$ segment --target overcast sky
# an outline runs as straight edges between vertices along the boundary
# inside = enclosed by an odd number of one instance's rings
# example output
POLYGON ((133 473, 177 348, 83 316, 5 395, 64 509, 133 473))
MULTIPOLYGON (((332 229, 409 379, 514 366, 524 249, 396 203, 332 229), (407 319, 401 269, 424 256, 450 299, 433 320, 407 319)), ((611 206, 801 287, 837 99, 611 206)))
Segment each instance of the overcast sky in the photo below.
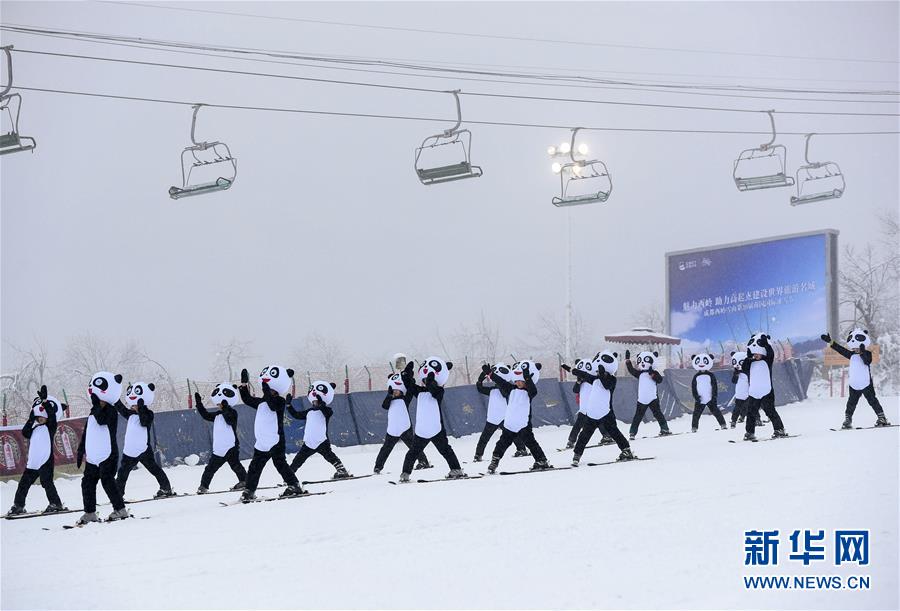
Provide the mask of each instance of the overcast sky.
MULTIPOLYGON (((166 190, 180 180, 179 156, 189 137, 190 107, 25 92, 20 131, 38 138, 35 153, 2 156, 2 356, 11 358, 10 346, 42 338, 57 358, 69 337, 89 332, 116 342, 134 338, 159 360, 187 376, 208 371, 215 344, 233 337, 250 340, 263 360, 286 361, 310 331, 338 339, 358 359, 383 358, 414 345, 438 350, 434 332, 449 333, 484 314, 511 340, 530 336, 539 313, 565 308, 566 212, 549 204, 558 189, 545 148, 569 137, 565 130, 473 125, 473 160, 485 169, 482 178, 426 187, 417 182, 412 165, 414 147, 450 124, 208 109, 200 113, 198 138, 225 140, 239 161, 238 179, 228 192, 173 201, 166 190)), ((897 63, 832 61, 746 55, 898 60, 898 3, 363 3, 197 3, 169 4, 263 15, 623 45, 728 51, 714 54, 451 36, 198 13, 96 2, 2 2, 2 23, 222 45, 436 63, 497 65, 506 70, 579 73, 661 81, 800 88, 897 90, 897 63)), ((616 186, 608 203, 574 208, 574 305, 597 336, 624 328, 644 304, 664 300, 664 252, 825 228, 839 229, 841 244, 863 243, 877 231, 876 213, 898 205, 898 137, 848 136, 814 138, 814 157, 837 160, 847 177, 847 192, 840 200, 793 208, 788 188, 740 194, 730 176, 735 155, 768 139, 764 136, 591 132, 584 139, 607 163, 616 186)), ((340 111, 453 117, 451 96, 86 61, 15 53, 15 85, 183 100, 340 111)), ((184 55, 2 32, 3 44, 28 49, 448 89, 758 109, 897 112, 897 105, 729 98, 633 91, 481 83, 448 78, 402 77, 184 55)), ((563 125, 765 131, 767 116, 464 96, 463 118, 563 125)), ((781 116, 777 127, 789 132, 898 130, 897 117, 781 116)), ((785 136, 791 171, 802 161, 802 136, 785 136)))

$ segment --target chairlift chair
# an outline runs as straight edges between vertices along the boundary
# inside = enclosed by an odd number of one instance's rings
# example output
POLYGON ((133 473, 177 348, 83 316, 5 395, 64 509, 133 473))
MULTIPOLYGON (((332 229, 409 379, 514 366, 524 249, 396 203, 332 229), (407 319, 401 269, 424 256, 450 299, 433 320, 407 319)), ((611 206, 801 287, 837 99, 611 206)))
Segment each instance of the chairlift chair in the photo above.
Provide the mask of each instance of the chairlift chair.
POLYGON ((563 207, 606 202, 611 194, 612 186, 611 177, 605 163, 600 160, 581 160, 575 159, 574 154, 576 150, 575 142, 576 134, 582 128, 574 128, 572 132, 572 138, 569 153, 570 161, 560 166, 559 172, 560 180, 560 196, 552 198, 553 206, 563 207))
POLYGON ((482 176, 482 167, 471 165, 471 132, 467 129, 460 129, 462 120, 459 96, 460 90, 446 92, 454 95, 457 111, 457 123, 452 127, 439 134, 426 137, 416 151, 414 166, 419 180, 425 185, 429 185, 482 176), (462 159, 457 162, 426 166, 422 162, 440 157, 454 159, 448 155, 459 154, 455 159, 462 159))
POLYGON ((776 137, 776 132, 774 120, 774 111, 766 111, 770 119, 772 131, 772 139, 756 148, 748 149, 741 152, 738 158, 734 163, 733 175, 736 186, 741 191, 790 186, 794 184, 794 178, 786 174, 786 146, 779 144, 774 144, 776 137))
POLYGON ((838 165, 834 162, 810 162, 808 156, 810 138, 815 134, 806 134, 805 159, 806 164, 797 169, 796 177, 797 195, 790 198, 790 202, 792 206, 828 200, 841 197, 845 189, 845 179, 838 165))
POLYGON ((184 149, 181 156, 182 172, 182 187, 172 186, 169 190, 170 197, 176 200, 181 198, 205 194, 230 189, 236 177, 236 160, 231 154, 229 147, 224 143, 219 141, 207 142, 197 142, 195 135, 196 118, 202 104, 193 105, 193 115, 191 129, 191 140, 193 144, 184 149), (191 183, 192 173, 199 168, 215 168, 228 170, 223 174, 211 180, 191 183))
POLYGON ((20 93, 10 94, 13 76, 11 51, 13 46, 1 47, 6 56, 8 72, 7 83, 0 95, 0 112, 7 116, 11 131, 0 134, 0 155, 32 150, 37 146, 34 137, 22 136, 19 132, 18 124, 22 101, 20 93))

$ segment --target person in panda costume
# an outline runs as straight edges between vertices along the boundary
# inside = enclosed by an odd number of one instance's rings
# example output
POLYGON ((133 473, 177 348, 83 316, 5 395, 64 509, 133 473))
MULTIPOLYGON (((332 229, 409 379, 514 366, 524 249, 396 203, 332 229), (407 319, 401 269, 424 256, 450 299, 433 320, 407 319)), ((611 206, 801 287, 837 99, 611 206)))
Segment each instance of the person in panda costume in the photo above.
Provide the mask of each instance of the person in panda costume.
POLYGON ((416 419, 413 444, 406 454, 401 475, 399 481, 405 483, 410 481, 410 476, 415 462, 429 444, 433 443, 449 466, 448 480, 468 477, 461 468, 458 458, 449 443, 442 416, 442 403, 444 395, 444 386, 448 380, 453 364, 433 355, 425 360, 419 368, 416 374, 421 385, 417 383, 412 373, 412 369, 408 367, 403 370, 403 381, 409 393, 416 398, 416 419))
POLYGON ((847 336, 847 347, 842 346, 833 340, 829 334, 825 333, 821 337, 833 350, 849 360, 849 394, 846 406, 845 418, 842 429, 853 429, 852 420, 856 407, 861 396, 865 398, 876 414, 877 419, 874 426, 878 427, 891 426, 876 395, 870 368, 872 361, 872 353, 869 349, 871 342, 868 331, 860 328, 855 328, 847 336))
MULTIPOLYGON (((585 419, 585 411, 590 394, 591 385, 582 383, 582 381, 576 377, 576 381, 573 387, 573 392, 576 396, 576 402, 578 405, 578 411, 567 441, 566 448, 569 449, 573 448, 580 432, 584 425, 585 419)), ((588 360, 577 358, 574 364, 573 369, 577 371, 585 371, 586 364, 592 366, 592 362, 588 360)))
MULTIPOLYGON (((490 375, 495 374, 508 382, 512 382, 512 370, 503 363, 497 363, 491 366, 483 365, 482 370, 476 382, 476 388, 479 393, 488 396, 486 423, 477 443, 473 462, 481 462, 487 444, 494 433, 501 428, 507 409, 507 402, 506 395, 496 385, 486 386, 484 382, 490 375)), ((516 436, 513 441, 517 448, 515 456, 522 456, 527 455, 526 446, 520 437, 516 436)))
POLYGON ((294 372, 279 365, 271 365, 263 368, 258 377, 262 390, 262 398, 254 397, 249 390, 249 375, 246 369, 242 370, 239 391, 242 402, 256 411, 254 423, 255 442, 253 455, 249 466, 245 489, 241 500, 250 501, 256 498, 255 494, 263 468, 270 459, 287 486, 281 496, 289 496, 302 495, 303 491, 295 474, 287 462, 285 452, 285 440, 283 423, 286 399, 294 372))
POLYGON ((771 338, 767 334, 756 333, 751 336, 747 344, 747 355, 742 366, 742 371, 748 375, 748 393, 746 422, 744 439, 748 441, 756 441, 755 429, 759 416, 760 409, 762 409, 771 422, 774 430, 772 437, 776 438, 789 436, 784 429, 783 423, 775 407, 775 400, 771 369, 775 354, 770 342, 771 338))
MULTIPOLYGON (((744 423, 747 413, 747 406, 749 394, 749 377, 743 370, 743 363, 747 357, 747 353, 743 351, 733 351, 731 354, 731 361, 733 370, 732 375, 732 383, 734 386, 734 400, 735 406, 732 412, 731 419, 731 427, 733 430, 738 422, 744 423)), ((761 420, 757 413, 757 418, 756 427, 762 426, 761 420)))
POLYGON ((324 381, 314 381, 309 385, 307 397, 310 407, 304 411, 295 410, 290 400, 287 403, 287 410, 296 419, 305 421, 303 443, 290 464, 291 471, 295 472, 302 466, 309 457, 317 453, 334 466, 335 470, 334 479, 346 478, 351 476, 333 450, 328 439, 328 425, 333 412, 330 406, 333 401, 336 384, 324 381))
POLYGON ((227 463, 239 480, 230 490, 241 490, 246 487, 247 473, 239 459, 239 442, 237 434, 238 415, 235 406, 239 404, 239 390, 236 384, 225 382, 217 385, 210 395, 213 405, 220 407, 218 412, 210 412, 204 407, 200 394, 195 392, 194 398, 197 410, 203 419, 213 423, 213 443, 212 454, 203 472, 197 494, 206 494, 214 476, 221 466, 227 463))
POLYGON ((120 400, 122 392, 122 375, 108 372, 98 372, 92 378, 88 391, 92 405, 77 452, 77 467, 80 468, 84 460, 85 468, 81 483, 84 511, 77 524, 83 524, 99 521, 96 511, 96 487, 99 480, 114 509, 107 519, 111 521, 130 517, 115 478, 119 455, 117 439, 118 409, 124 407, 120 400))
POLYGON ((692 380, 691 387, 694 404, 694 408, 692 416, 692 432, 697 433, 700 419, 704 409, 708 408, 719 424, 721 429, 727 429, 726 422, 718 406, 718 385, 715 377, 711 370, 715 361, 715 357, 707 352, 691 356, 692 366, 696 372, 692 380))
POLYGON ((663 377, 654 367, 659 356, 658 352, 642 351, 636 357, 637 367, 632 366, 630 350, 625 351, 625 361, 628 372, 638 380, 638 394, 636 411, 630 427, 629 439, 634 440, 647 409, 649 408, 659 424, 660 428, 659 436, 671 435, 666 419, 661 410, 658 398, 657 387, 663 381, 663 377))
MULTIPOLYGON (((488 469, 489 474, 495 473, 500 461, 508 448, 518 437, 530 451, 535 460, 531 470, 544 470, 552 468, 533 433, 531 421, 531 404, 538 391, 536 385, 540 375, 541 364, 530 360, 522 360, 513 365, 509 379, 504 378, 497 372, 491 372, 490 377, 506 400, 506 408, 502 424, 501 435, 495 446, 488 469)), ((491 368, 485 365, 489 373, 491 368)))
MULTIPOLYGON (((382 408, 387 411, 388 422, 384 442, 376 458, 374 469, 375 474, 381 473, 390 454, 398 441, 402 441, 409 448, 413 446, 414 438, 408 409, 413 397, 408 392, 401 373, 390 373, 387 379, 387 394, 382 403, 382 408)), ((418 456, 416 469, 426 469, 432 466, 423 452, 418 456)), ((408 368, 410 376, 415 365, 404 358, 403 362, 404 368, 408 368)), ((399 364, 399 359, 395 359, 395 363, 399 364)))
POLYGON ((27 421, 22 430, 23 437, 29 440, 26 467, 20 479, 15 493, 14 502, 7 515, 25 514, 25 504, 27 495, 34 482, 39 479, 47 497, 49 505, 43 512, 48 514, 66 510, 61 501, 55 486, 53 477, 54 473, 53 441, 57 426, 57 412, 67 407, 52 396, 48 396, 46 386, 42 385, 34 401, 27 421))
POLYGON ((127 423, 121 462, 116 479, 120 492, 124 496, 125 490, 130 473, 138 463, 142 464, 157 481, 160 487, 153 498, 162 498, 175 496, 166 473, 157 462, 150 444, 150 430, 155 415, 149 408, 155 397, 155 387, 154 383, 136 382, 128 386, 124 394, 125 405, 117 404, 117 409, 127 423))
POLYGON ((585 414, 586 420, 575 444, 572 466, 578 467, 583 452, 594 432, 598 429, 612 438, 620 449, 619 461, 635 459, 628 441, 618 428, 612 405, 616 382, 616 373, 618 369, 618 353, 605 350, 596 355, 592 362, 592 368, 596 373, 589 373, 585 370, 576 370, 567 365, 562 366, 582 382, 582 392, 586 383, 592 386, 585 414))

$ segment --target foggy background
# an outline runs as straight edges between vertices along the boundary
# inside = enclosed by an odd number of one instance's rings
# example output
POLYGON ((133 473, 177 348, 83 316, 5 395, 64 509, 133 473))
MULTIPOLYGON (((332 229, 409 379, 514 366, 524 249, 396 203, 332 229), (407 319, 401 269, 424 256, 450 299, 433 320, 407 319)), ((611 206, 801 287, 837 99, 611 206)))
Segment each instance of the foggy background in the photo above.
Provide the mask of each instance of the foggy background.
MULTIPOLYGON (((846 194, 837 200, 797 207, 788 204, 793 188, 738 193, 731 175, 738 152, 769 140, 767 115, 462 96, 463 119, 574 126, 759 131, 759 136, 587 131, 582 138, 610 168, 614 189, 607 203, 559 210, 549 203, 560 187, 545 148, 569 138, 568 130, 473 125, 472 161, 485 169, 481 178, 425 187, 413 172, 413 152, 423 138, 453 125, 455 109, 452 96, 81 60, 14 52, 14 85, 200 102, 446 118, 447 122, 396 121, 206 108, 199 113, 197 137, 225 141, 238 161, 238 176, 230 191, 173 201, 166 190, 180 182, 180 153, 189 142, 190 107, 25 91, 19 131, 38 140, 36 151, 2 157, 2 370, 14 368, 22 349, 43 343, 51 363, 68 362, 67 345, 86 334, 113 350, 130 341, 177 378, 211 376, 223 345, 238 339, 251 372, 269 361, 305 367, 303 352, 336 352, 350 363, 385 362, 398 350, 421 356, 458 351, 481 324, 494 332, 501 349, 554 355, 565 309, 566 214, 573 215, 574 307, 580 322, 578 351, 596 351, 603 334, 628 329, 642 310, 664 309, 664 252, 827 228, 840 230, 840 245, 869 243, 879 230, 878 214, 898 209, 898 136, 824 136, 812 139, 811 160, 835 160, 847 178, 846 194)), ((848 90, 898 90, 898 3, 170 3, 169 9, 96 2, 2 2, 2 23, 284 51, 395 59, 482 69, 616 77, 644 81, 848 90), (170 10, 177 7, 398 27, 624 45, 630 48, 445 35, 170 10)), ((412 77, 198 56, 2 32, 2 43, 26 49, 434 88, 636 102, 765 109, 897 113, 897 104, 847 103, 730 97, 603 89, 467 81, 447 75, 412 77)), ((897 131, 898 117, 775 115, 779 132, 897 131)), ((779 136, 787 147, 789 174, 803 161, 803 136, 779 136)), ((897 96, 772 93, 772 97, 892 100, 897 96)))

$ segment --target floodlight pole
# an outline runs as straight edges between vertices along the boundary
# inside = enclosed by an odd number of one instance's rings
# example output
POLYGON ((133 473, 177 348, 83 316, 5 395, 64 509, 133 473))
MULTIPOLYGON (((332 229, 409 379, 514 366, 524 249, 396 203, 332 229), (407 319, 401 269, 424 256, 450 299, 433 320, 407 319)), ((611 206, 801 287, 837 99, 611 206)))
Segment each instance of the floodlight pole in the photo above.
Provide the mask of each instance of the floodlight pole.
POLYGON ((565 326, 565 357, 568 363, 573 362, 572 353, 572 315, 573 311, 572 300, 572 222, 572 212, 570 206, 566 212, 567 246, 566 299, 565 326))

